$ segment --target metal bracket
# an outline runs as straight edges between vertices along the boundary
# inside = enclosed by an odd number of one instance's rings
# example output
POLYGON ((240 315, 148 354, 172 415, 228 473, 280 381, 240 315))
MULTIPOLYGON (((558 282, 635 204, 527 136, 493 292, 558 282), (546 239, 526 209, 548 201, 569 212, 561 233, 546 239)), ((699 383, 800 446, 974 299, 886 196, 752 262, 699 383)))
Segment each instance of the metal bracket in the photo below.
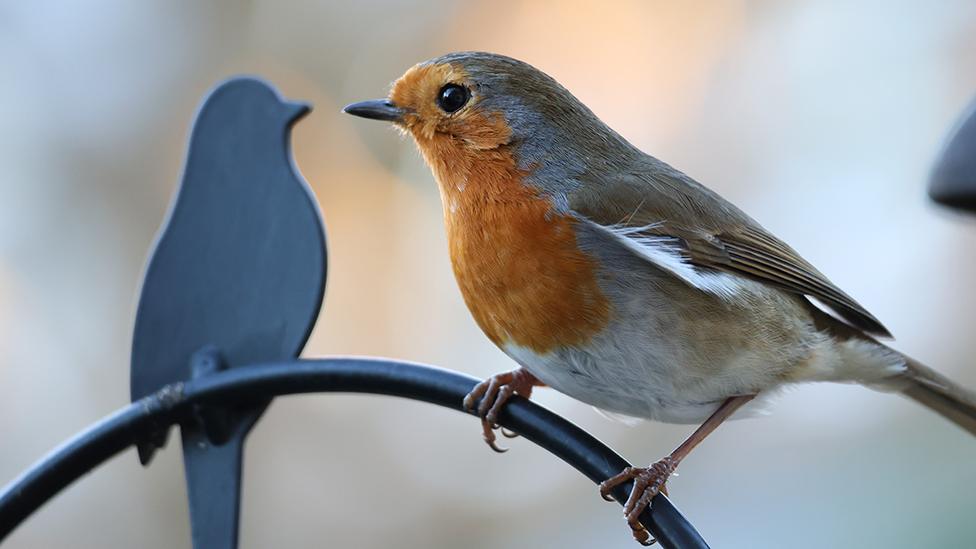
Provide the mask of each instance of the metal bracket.
MULTIPOLYGON (((251 408, 242 413, 234 410, 228 405, 198 403, 193 405, 192 419, 181 425, 182 445, 190 513, 192 539, 194 548, 223 549, 235 549, 238 544, 243 452, 246 436, 262 413, 251 408)), ((194 354, 191 359, 191 370, 194 380, 214 375, 228 368, 216 346, 209 345, 194 354)))

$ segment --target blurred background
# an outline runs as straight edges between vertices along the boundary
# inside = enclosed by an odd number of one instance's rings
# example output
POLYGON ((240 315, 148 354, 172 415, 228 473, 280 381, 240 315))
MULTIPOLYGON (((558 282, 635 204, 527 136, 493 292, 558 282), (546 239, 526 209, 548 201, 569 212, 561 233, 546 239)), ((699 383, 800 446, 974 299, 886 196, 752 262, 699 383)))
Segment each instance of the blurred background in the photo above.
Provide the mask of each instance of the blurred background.
MULTIPOLYGON (((316 104, 292 135, 297 163, 319 198, 330 238, 330 277, 325 305, 305 355, 372 354, 428 362, 482 377, 514 366, 480 334, 463 305, 448 263, 437 189, 412 143, 388 127, 339 114, 347 102, 384 96, 390 83, 413 63, 453 50, 484 49, 524 59, 557 78, 626 138, 719 191, 787 241, 882 320, 898 338, 894 345, 970 386, 976 386, 976 221, 930 205, 924 193, 927 173, 948 129, 976 92, 976 3, 772 1, 586 3, 517 1, 465 2, 366 0, 346 5, 322 1, 115 2, 0 2, 0 349, 0 485, 66 438, 128 402, 129 341, 141 269, 180 174, 189 122, 201 97, 217 80, 241 72, 269 77, 286 96, 316 104)), ((636 547, 616 505, 605 503, 583 476, 521 439, 502 457, 485 448, 475 419, 417 403, 369 396, 316 395, 278 399, 248 441, 241 547, 636 547)), ((910 401, 855 387, 807 385, 785 392, 770 417, 725 425, 685 462, 670 486, 672 498, 714 547, 971 547, 976 539, 976 440, 910 401)), ((190 547, 179 446, 174 440, 146 471, 130 450, 68 489, 15 531, 4 548, 190 547)), ((539 390, 535 400, 581 424, 637 464, 666 455, 691 429, 686 426, 617 424, 550 390, 539 390)))

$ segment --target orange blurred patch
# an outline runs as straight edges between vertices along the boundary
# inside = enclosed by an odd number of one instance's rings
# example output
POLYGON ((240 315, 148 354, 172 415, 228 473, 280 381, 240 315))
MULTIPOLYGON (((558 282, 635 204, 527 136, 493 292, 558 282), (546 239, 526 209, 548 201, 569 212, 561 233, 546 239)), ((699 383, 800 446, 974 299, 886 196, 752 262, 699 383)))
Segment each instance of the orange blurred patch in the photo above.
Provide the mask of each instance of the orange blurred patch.
POLYGON ((489 3, 469 3, 459 12, 444 41, 448 49, 484 50, 505 54, 530 63, 558 80, 620 133, 639 144, 642 138, 677 135, 696 122, 714 68, 744 36, 746 7, 740 2, 648 2, 644 0, 627 0, 606 5, 604 9, 594 9, 594 3, 582 2, 509 0, 489 3))

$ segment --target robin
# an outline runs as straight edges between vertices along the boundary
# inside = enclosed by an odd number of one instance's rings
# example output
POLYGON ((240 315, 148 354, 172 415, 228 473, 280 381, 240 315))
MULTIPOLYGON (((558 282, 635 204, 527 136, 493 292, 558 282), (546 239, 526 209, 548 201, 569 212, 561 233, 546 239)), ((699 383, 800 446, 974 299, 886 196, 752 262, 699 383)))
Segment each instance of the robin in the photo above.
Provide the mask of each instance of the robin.
POLYGON ((756 412, 765 397, 786 384, 817 381, 854 382, 876 389, 903 393, 976 435, 976 396, 925 366, 874 339, 891 335, 875 317, 788 246, 735 206, 685 174, 636 148, 604 123, 553 78, 524 62, 490 53, 460 51, 415 65, 393 84, 388 99, 352 103, 343 110, 349 114, 391 122, 413 137, 439 185, 454 273, 468 308, 485 334, 521 367, 481 382, 463 402, 482 418, 484 438, 494 450, 498 413, 512 394, 529 398, 534 387, 547 386, 600 409, 627 416, 701 426, 668 456, 646 468, 629 468, 600 484, 604 498, 619 484, 635 481, 623 511, 636 539, 644 545, 654 542, 637 519, 683 459, 724 420, 756 412))

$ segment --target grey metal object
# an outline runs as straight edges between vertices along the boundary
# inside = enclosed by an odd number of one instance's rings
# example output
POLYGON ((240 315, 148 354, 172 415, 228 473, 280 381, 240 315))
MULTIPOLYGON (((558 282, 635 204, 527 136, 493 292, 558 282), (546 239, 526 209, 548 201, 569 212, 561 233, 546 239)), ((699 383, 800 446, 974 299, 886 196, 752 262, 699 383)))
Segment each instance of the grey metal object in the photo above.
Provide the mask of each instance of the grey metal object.
MULTIPOLYGON (((182 181, 148 263, 136 316, 131 359, 131 390, 133 401, 154 393, 166 385, 249 364, 297 358, 314 326, 323 296, 326 273, 325 238, 318 209, 310 190, 294 167, 290 145, 290 127, 310 110, 308 105, 284 100, 272 86, 256 78, 233 78, 217 86, 201 105, 191 133, 182 181)), ((181 424, 185 468, 195 548, 232 549, 237 546, 241 467, 244 439, 270 400, 258 400, 218 409, 203 409, 181 424)), ((138 444, 140 461, 145 465, 167 438, 168 425, 152 432, 138 444)))
POLYGON ((929 192, 931 198, 941 204, 976 214, 976 100, 974 100, 963 114, 955 127, 951 130, 934 166, 930 177, 929 192))

